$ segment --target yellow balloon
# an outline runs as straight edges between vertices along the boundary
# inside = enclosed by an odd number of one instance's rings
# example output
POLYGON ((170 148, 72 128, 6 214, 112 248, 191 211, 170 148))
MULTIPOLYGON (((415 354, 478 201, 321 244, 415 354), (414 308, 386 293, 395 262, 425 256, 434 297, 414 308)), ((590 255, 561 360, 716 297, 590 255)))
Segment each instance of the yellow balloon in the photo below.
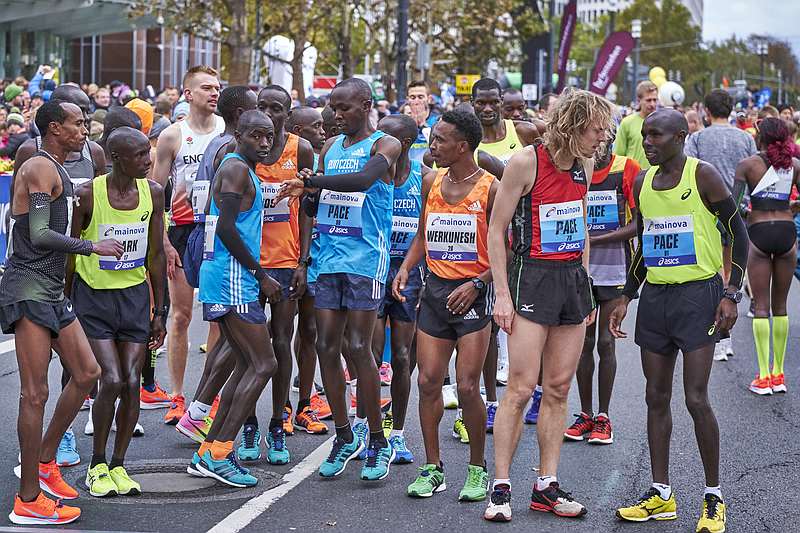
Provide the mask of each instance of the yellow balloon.
POLYGON ((659 88, 665 83, 667 82, 666 78, 664 77, 657 77, 655 78, 651 78, 651 81, 659 88))
POLYGON ((666 73, 662 67, 657 66, 650 69, 649 74, 649 79, 655 84, 657 78, 666 78, 666 73))

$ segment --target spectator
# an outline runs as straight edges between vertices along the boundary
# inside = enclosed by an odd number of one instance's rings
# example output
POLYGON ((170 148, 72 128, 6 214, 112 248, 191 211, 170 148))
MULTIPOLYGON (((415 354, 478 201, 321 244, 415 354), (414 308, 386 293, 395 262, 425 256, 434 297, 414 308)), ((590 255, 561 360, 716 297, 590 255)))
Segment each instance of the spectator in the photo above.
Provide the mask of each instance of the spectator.
POLYGON ((125 107, 135 112, 141 120, 141 126, 140 130, 146 135, 148 135, 152 127, 154 120, 154 113, 153 108, 150 104, 139 98, 134 98, 125 105, 125 107))
POLYGON ((429 122, 430 117, 429 96, 428 89, 424 81, 418 80, 410 83, 407 88, 407 104, 411 111, 411 115, 417 123, 418 131, 418 136, 411 146, 409 152, 409 159, 423 161, 421 160, 428 148, 431 125, 429 122))
POLYGON ((693 134, 704 129, 704 124, 697 111, 693 109, 689 109, 685 114, 689 129, 689 134, 693 134))
POLYGON ((174 108, 172 112, 172 122, 179 122, 185 119, 189 112, 190 107, 188 102, 182 101, 177 104, 174 108))
POLYGON ((625 117, 620 123, 614 147, 614 154, 628 157, 637 161, 642 169, 647 169, 651 166, 646 157, 642 143, 643 139, 641 132, 644 119, 650 114, 656 110, 658 102, 658 87, 650 81, 643 81, 638 84, 636 93, 640 108, 638 112, 625 117))
POLYGON ((23 88, 18 85, 14 83, 10 83, 12 84, 7 85, 4 91, 4 98, 7 105, 13 105, 18 106, 20 102, 19 98, 23 91, 23 88))
POLYGON ((8 139, 6 146, 0 149, 0 157, 8 157, 14 160, 18 148, 29 138, 27 133, 23 116, 19 114, 13 113, 8 115, 5 122, 7 127, 8 139))
POLYGON ((111 102, 110 90, 104 87, 100 87, 96 91, 92 100, 92 104, 95 111, 99 109, 108 110, 111 102))
POLYGON ((90 131, 90 140, 97 142, 103 137, 105 119, 108 112, 103 109, 98 109, 91 114, 90 131))
POLYGON ((177 87, 168 86, 170 87, 166 87, 163 94, 164 94, 172 107, 174 107, 178 102, 180 98, 180 92, 177 87))
POLYGON ((553 93, 546 93, 541 96, 539 101, 538 108, 538 118, 542 120, 546 120, 549 110, 557 99, 559 97, 553 93))

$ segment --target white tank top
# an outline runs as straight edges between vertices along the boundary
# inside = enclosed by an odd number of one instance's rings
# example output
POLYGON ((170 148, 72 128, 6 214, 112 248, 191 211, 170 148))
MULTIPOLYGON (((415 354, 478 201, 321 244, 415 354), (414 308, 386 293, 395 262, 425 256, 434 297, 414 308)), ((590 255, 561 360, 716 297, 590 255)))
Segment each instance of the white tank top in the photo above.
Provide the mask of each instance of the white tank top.
POLYGON ((224 119, 215 115, 216 123, 212 131, 202 134, 194 132, 189 126, 187 119, 179 123, 181 139, 180 148, 174 160, 171 175, 173 186, 171 218, 173 225, 183 225, 193 223, 193 211, 188 199, 188 193, 191 189, 205 150, 212 139, 224 131, 225 127, 224 119))

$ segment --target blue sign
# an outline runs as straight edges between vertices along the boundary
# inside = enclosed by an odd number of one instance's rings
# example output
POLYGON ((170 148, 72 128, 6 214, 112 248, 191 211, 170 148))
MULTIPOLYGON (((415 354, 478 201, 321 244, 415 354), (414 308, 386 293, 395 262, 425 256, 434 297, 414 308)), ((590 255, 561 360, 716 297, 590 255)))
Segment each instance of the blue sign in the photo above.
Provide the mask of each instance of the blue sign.
POLYGON ((756 93, 754 96, 756 107, 761 108, 767 105, 769 105, 772 92, 769 87, 765 87, 756 93))
POLYGON ((7 238, 6 231, 6 219, 10 209, 10 190, 12 174, 10 173, 2 173, 0 176, 0 264, 4 264, 6 259, 7 238))

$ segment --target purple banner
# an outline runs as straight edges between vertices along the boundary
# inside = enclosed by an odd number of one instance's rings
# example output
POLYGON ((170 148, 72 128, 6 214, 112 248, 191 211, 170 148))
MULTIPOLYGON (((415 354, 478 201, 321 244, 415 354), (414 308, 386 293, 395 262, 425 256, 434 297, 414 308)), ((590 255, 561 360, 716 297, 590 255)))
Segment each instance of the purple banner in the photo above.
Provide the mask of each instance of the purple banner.
POLYGON ((566 80, 566 76, 567 64, 577 20, 577 0, 570 0, 568 4, 564 7, 561 23, 559 42, 557 71, 558 75, 558 83, 556 93, 558 94, 563 90, 566 80))
POLYGON ((620 31, 612 34, 608 37, 598 54, 596 63, 592 72, 591 80, 589 90, 600 95, 605 96, 609 86, 619 71, 627 57, 633 49, 635 45, 635 41, 629 32, 624 31, 620 31))

